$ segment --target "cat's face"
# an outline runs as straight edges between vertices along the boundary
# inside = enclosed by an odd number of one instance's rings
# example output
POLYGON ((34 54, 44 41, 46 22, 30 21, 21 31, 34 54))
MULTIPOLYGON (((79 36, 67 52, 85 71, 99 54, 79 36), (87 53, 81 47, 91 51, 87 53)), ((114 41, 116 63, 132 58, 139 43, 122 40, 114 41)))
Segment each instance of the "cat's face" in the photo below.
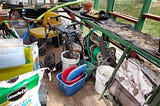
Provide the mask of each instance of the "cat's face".
POLYGON ((54 69, 55 65, 55 55, 53 54, 50 54, 46 55, 44 62, 45 66, 49 67, 51 70, 54 69))
POLYGON ((55 65, 55 63, 50 63, 48 66, 51 70, 54 69, 55 65))

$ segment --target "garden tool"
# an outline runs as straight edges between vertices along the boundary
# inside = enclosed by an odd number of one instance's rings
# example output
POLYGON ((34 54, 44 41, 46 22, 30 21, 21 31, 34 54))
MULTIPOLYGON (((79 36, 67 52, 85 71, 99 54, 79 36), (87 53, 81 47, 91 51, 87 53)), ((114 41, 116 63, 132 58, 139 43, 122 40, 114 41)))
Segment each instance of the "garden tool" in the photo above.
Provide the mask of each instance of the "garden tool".
POLYGON ((108 56, 106 57, 102 63, 104 65, 111 65, 109 66, 115 67, 117 63, 116 62, 116 55, 115 57, 116 49, 114 47, 110 47, 108 52, 108 56))
POLYGON ((104 39, 103 41, 103 36, 101 36, 99 42, 99 46, 100 46, 103 59, 104 60, 108 55, 109 57, 109 55, 105 46, 104 39))

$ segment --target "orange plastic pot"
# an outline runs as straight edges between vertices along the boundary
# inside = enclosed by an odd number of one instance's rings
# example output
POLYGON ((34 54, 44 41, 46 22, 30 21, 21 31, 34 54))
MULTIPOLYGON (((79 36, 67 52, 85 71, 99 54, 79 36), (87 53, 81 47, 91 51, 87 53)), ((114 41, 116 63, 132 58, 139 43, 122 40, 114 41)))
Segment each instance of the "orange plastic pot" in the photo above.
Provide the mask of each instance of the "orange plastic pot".
POLYGON ((85 11, 86 9, 86 13, 87 12, 91 11, 93 6, 93 2, 83 2, 83 7, 85 11))

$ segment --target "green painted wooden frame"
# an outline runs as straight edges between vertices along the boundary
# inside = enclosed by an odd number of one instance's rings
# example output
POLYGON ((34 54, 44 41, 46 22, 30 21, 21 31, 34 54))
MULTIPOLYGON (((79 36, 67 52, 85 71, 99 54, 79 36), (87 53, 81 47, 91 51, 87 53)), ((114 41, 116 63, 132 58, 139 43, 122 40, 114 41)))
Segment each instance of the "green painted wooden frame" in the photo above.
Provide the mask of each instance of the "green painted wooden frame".
MULTIPOLYGON (((144 2, 140 13, 138 18, 138 22, 134 25, 134 28, 138 30, 139 31, 141 31, 143 27, 145 20, 146 19, 142 17, 143 12, 144 13, 148 13, 148 11, 149 11, 152 0, 144 0, 144 2)), ((115 0, 108 0, 108 2, 106 10, 107 14, 109 11, 113 12, 114 10, 114 8, 115 0)), ((116 20, 116 17, 108 14, 108 16, 112 19, 116 20)))

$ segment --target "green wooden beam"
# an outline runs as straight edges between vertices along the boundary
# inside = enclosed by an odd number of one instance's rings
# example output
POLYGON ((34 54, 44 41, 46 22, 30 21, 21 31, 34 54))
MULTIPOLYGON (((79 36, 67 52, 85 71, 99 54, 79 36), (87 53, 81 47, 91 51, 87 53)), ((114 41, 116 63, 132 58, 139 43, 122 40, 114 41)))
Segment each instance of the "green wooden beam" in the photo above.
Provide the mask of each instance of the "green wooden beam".
MULTIPOLYGON (((114 8, 115 0, 108 0, 106 11, 106 13, 109 13, 107 12, 112 11, 113 13, 114 8)), ((108 15, 110 18, 115 20, 117 18, 111 15, 107 14, 108 15)))
POLYGON ((121 44, 125 46, 129 43, 128 42, 121 39, 121 38, 107 30, 101 27, 97 24, 89 20, 83 19, 81 20, 84 22, 85 22, 90 25, 94 27, 94 29, 98 30, 103 33, 111 39, 113 39, 120 43, 121 44))
POLYGON ((146 19, 142 17, 143 12, 144 13, 148 13, 148 11, 149 11, 152 0, 144 0, 144 3, 142 7, 141 11, 139 15, 138 22, 139 23, 135 24, 134 28, 138 30, 139 31, 141 31, 143 27, 145 20, 146 19))
POLYGON ((99 9, 99 0, 94 0, 94 9, 97 10, 99 9))
POLYGON ((113 11, 114 7, 115 0, 108 0, 107 7, 107 8, 106 12, 113 11))
POLYGON ((109 37, 109 39, 112 39, 120 43, 121 45, 130 47, 132 51, 136 51, 137 53, 149 61, 159 67, 160 67, 160 59, 155 57, 152 55, 137 47, 133 45, 133 44, 126 41, 120 38, 120 37, 113 33, 101 27, 97 24, 96 24, 91 21, 84 19, 82 19, 82 21, 87 23, 88 24, 92 26, 96 29, 100 31, 105 34, 105 35, 109 37))

